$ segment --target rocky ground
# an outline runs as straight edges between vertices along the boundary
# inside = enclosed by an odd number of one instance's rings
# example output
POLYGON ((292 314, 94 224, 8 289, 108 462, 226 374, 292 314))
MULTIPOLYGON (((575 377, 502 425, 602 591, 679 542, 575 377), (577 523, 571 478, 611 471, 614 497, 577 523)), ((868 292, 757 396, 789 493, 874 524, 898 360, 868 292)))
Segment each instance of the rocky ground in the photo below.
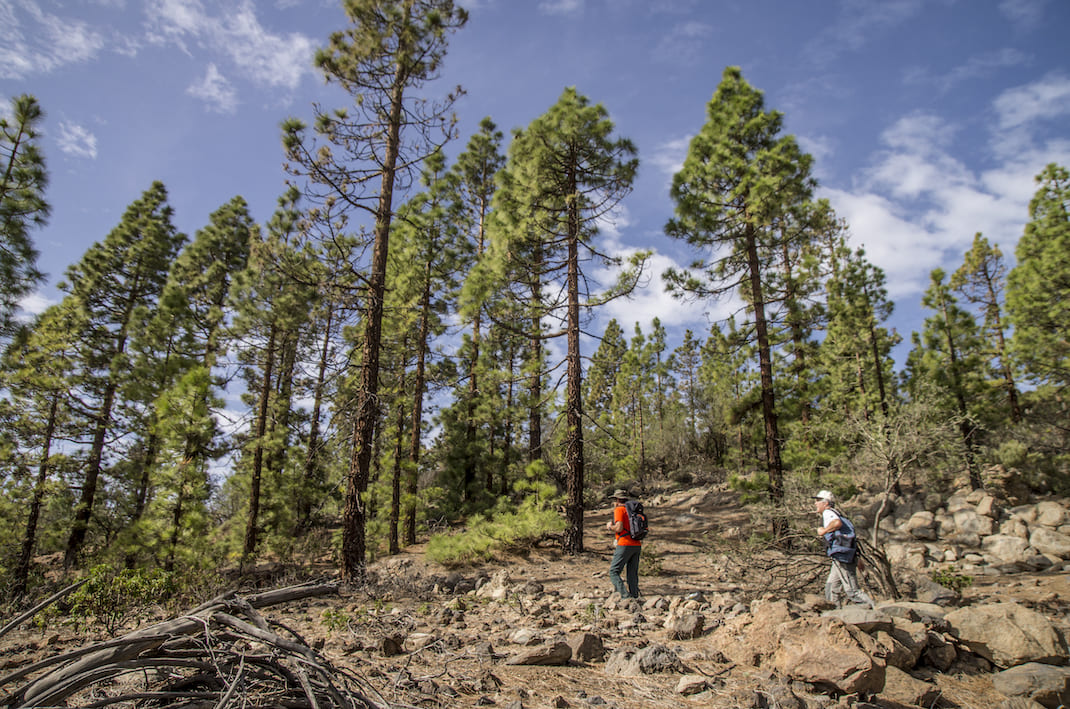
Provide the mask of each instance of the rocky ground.
MULTIPOLYGON (((607 575, 612 538, 603 528, 610 508, 589 512, 585 525, 585 554, 566 558, 548 544, 477 567, 446 569, 425 560, 420 545, 375 563, 370 585, 262 609, 265 627, 284 628, 325 665, 346 672, 374 703, 399 707, 683 707, 1001 707, 1023 709, 1070 703, 1066 640, 1070 632, 1070 562, 1048 552, 1045 564, 1028 544, 1020 552, 1030 563, 1011 564, 986 554, 981 539, 976 549, 962 549, 963 539, 943 542, 923 526, 909 505, 901 505, 901 519, 888 518, 902 599, 879 598, 876 611, 830 608, 819 595, 828 566, 820 553, 775 554, 753 552, 745 543, 751 523, 732 492, 707 487, 663 492, 646 498, 652 533, 644 546, 640 601, 615 600, 607 575), (933 567, 955 576, 970 570, 974 582, 957 595, 927 581, 933 567)), ((58 624, 41 629, 28 624, 0 639, 0 675, 9 675, 37 661, 107 638, 73 632, 58 624)), ((982 503, 998 530, 1018 506, 982 503)), ((108 684, 77 694, 68 705, 87 705, 108 695, 108 684)), ((26 679, 0 685, 0 693, 15 692, 26 679)))

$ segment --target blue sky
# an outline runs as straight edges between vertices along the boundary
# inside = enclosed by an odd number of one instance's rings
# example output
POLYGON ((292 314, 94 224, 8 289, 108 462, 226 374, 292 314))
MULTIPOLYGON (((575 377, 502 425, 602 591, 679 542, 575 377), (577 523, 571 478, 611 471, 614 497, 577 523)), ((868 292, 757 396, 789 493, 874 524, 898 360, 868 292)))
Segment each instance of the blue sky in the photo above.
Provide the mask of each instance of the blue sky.
MULTIPOLYGON (((613 304, 601 317, 617 316, 626 332, 658 315, 676 340, 687 326, 704 335, 707 317, 723 317, 730 304, 681 306, 663 294, 658 274, 667 266, 686 264, 693 255, 661 234, 672 209, 667 188, 726 65, 740 65, 748 82, 765 93, 767 106, 784 112, 786 127, 814 157, 820 192, 849 223, 852 238, 886 274, 896 310, 892 323, 907 340, 926 315, 918 305, 932 268, 956 269, 979 230, 1011 259, 1039 170, 1050 161, 1070 166, 1070 3, 1060 0, 753 0, 480 0, 467 3, 470 23, 452 38, 441 81, 428 91, 439 96, 458 83, 468 92, 457 106, 462 146, 485 115, 507 133, 542 114, 568 85, 607 108, 617 127, 639 149, 640 176, 604 237, 618 249, 653 248, 655 276, 633 300, 613 304)), ((157 179, 167 184, 178 228, 191 236, 215 209, 240 193, 262 224, 269 218, 283 185, 279 122, 290 116, 309 119, 313 101, 331 107, 346 105, 346 98, 325 84, 311 64, 311 53, 347 22, 335 0, 0 0, 0 102, 22 93, 35 94, 47 115, 43 145, 51 177, 47 198, 54 207, 49 226, 33 233, 49 282, 24 305, 32 313, 57 300, 63 271, 116 225, 126 207, 157 179)))

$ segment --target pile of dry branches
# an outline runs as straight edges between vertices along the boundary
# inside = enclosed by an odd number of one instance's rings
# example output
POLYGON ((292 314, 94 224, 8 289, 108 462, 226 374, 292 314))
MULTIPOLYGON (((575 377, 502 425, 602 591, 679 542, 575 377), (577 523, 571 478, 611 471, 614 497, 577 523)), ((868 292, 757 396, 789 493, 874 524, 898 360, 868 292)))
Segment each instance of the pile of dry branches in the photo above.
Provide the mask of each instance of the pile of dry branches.
POLYGON ((380 709, 388 702, 369 698, 376 691, 354 675, 331 666, 290 629, 261 615, 257 610, 272 605, 337 592, 335 585, 299 585, 240 598, 233 593, 218 597, 184 615, 136 631, 122 637, 44 659, 0 679, 0 689, 20 683, 0 700, 0 706, 15 708, 72 705, 87 707, 164 707, 190 709, 233 706, 326 709, 380 709))

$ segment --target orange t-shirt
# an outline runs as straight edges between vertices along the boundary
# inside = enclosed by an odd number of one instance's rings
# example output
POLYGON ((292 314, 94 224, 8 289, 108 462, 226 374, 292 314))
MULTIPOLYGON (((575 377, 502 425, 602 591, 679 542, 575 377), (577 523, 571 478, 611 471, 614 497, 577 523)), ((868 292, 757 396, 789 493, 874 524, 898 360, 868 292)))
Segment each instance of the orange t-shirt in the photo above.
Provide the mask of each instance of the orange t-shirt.
POLYGON ((614 523, 618 522, 622 522, 622 532, 616 535, 616 544, 626 546, 641 546, 641 541, 633 539, 629 536, 630 528, 626 509, 624 505, 617 505, 614 510, 614 523))

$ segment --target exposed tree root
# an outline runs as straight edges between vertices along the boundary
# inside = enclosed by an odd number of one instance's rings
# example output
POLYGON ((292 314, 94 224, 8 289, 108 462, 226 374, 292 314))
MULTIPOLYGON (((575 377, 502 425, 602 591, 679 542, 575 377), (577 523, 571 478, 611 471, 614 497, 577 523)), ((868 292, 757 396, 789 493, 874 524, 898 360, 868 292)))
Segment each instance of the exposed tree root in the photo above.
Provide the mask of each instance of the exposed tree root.
POLYGON ((290 587, 244 597, 229 594, 214 599, 182 616, 141 629, 125 636, 45 659, 0 679, 0 687, 27 680, 4 697, 1 705, 12 708, 57 706, 72 702, 85 707, 163 707, 188 709, 233 706, 326 709, 380 709, 388 705, 369 684, 353 674, 331 666, 291 630, 267 620, 257 609, 273 605, 337 592, 333 583, 290 587))

